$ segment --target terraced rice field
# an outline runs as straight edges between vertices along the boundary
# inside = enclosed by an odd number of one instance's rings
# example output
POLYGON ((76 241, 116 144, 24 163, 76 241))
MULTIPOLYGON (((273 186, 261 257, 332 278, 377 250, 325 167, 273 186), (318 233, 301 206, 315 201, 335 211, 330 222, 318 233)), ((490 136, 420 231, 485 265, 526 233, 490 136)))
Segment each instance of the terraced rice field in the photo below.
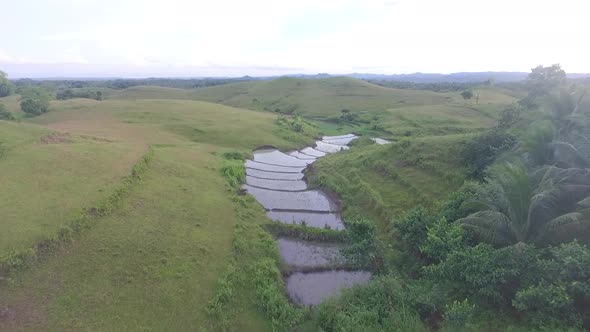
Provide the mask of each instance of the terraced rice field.
MULTIPOLYGON (((273 149, 260 149, 253 152, 253 160, 246 160, 246 183, 242 188, 252 195, 266 209, 268 217, 276 222, 302 224, 311 227, 341 230, 345 228, 341 215, 340 203, 320 190, 308 190, 303 173, 306 167, 322 156, 348 149, 347 144, 358 137, 352 134, 337 136, 325 136, 312 147, 286 153, 273 149)), ((291 273, 285 277, 286 288, 291 300, 299 305, 312 306, 321 303, 325 298, 337 296, 342 289, 368 282, 372 274, 367 271, 352 271, 344 269, 346 261, 341 254, 339 244, 297 240, 282 236, 277 238, 281 259, 291 273)))

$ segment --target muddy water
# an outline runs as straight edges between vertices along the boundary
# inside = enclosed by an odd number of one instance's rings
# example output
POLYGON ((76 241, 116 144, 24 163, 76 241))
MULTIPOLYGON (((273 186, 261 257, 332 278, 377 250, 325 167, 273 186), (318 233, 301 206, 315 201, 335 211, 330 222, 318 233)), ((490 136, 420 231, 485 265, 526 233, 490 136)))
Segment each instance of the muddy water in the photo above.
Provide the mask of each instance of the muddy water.
POLYGON ((336 145, 339 145, 344 146, 348 144, 352 141, 358 137, 352 137, 350 138, 333 139, 329 140, 323 140, 324 142, 336 145))
POLYGON ((245 167, 247 168, 270 172, 287 173, 302 173, 305 167, 297 167, 279 166, 248 160, 246 160, 245 167))
POLYGON ((255 162, 259 162, 269 164, 281 166, 298 167, 306 167, 308 163, 295 157, 286 154, 275 149, 267 149, 263 150, 258 150, 253 153, 254 159, 255 162))
POLYGON ((371 272, 361 271, 346 271, 341 270, 337 271, 331 271, 304 273, 295 273, 289 276, 286 281, 287 290, 292 300, 299 304, 309 306, 317 305, 327 298, 339 295, 340 291, 345 288, 349 288, 355 285, 367 283, 371 276, 371 272))
POLYGON ((299 151, 302 153, 310 156, 317 157, 322 157, 326 155, 326 153, 320 151, 310 147, 307 147, 299 151))
POLYGON ((323 213, 299 211, 268 211, 267 214, 268 218, 272 220, 287 224, 305 224, 306 226, 324 229, 343 230, 344 226, 341 217, 339 213, 323 213))
POLYGON ((357 136, 353 134, 346 134, 346 135, 328 136, 324 136, 323 135, 322 140, 326 141, 329 140, 341 139, 346 138, 356 138, 357 136))
POLYGON ((289 155, 297 158, 302 160, 309 161, 314 161, 318 158, 316 157, 310 156, 305 154, 298 151, 294 151, 290 153, 289 154, 289 155))
POLYGON ((274 180, 262 179, 250 176, 246 176, 246 183, 251 186, 266 189, 278 190, 283 191, 302 191, 307 189, 307 185, 305 181, 301 180, 294 181, 286 180, 274 180))
POLYGON ((391 143, 391 141, 380 138, 371 138, 371 140, 373 140, 376 144, 383 145, 391 143))
POLYGON ((258 202, 267 210, 299 210, 325 212, 334 212, 338 211, 338 205, 334 202, 324 193, 318 190, 311 190, 300 192, 285 192, 266 189, 256 188, 245 184, 242 189, 246 189, 248 193, 255 197, 258 202))
POLYGON ((328 268, 335 265, 344 263, 344 258, 340 253, 340 246, 333 244, 329 244, 317 242, 302 241, 285 238, 278 238, 277 241, 282 260, 290 267, 296 269, 307 269, 324 267, 328 268))
POLYGON ((269 172, 248 168, 246 170, 246 175, 262 179, 281 180, 285 180, 292 181, 299 180, 303 179, 304 175, 303 173, 285 173, 269 172))
POLYGON ((335 153, 349 148, 348 146, 344 146, 335 144, 327 143, 323 141, 316 141, 316 149, 322 152, 327 153, 335 153))

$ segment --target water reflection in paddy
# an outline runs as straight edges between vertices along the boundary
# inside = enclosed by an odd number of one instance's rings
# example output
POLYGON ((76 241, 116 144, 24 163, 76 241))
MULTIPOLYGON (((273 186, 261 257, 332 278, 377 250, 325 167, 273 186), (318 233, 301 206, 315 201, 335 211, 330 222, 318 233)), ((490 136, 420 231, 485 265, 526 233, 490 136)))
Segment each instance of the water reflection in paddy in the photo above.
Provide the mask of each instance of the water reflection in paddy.
POLYGON ((329 244, 318 242, 312 242, 282 238, 278 238, 277 241, 281 258, 286 264, 292 268, 309 268, 328 267, 337 264, 341 264, 345 261, 340 252, 340 246, 336 244, 329 244))
POLYGON ((254 177, 263 179, 284 180, 291 180, 289 181, 299 180, 303 179, 304 175, 303 173, 282 173, 262 171, 254 169, 248 168, 246 170, 246 175, 254 177))
POLYGON ((344 230, 344 225, 339 213, 323 213, 299 211, 268 211, 267 215, 269 219, 283 223, 290 224, 304 224, 309 227, 313 227, 318 228, 325 229, 344 230))
POLYGON ((257 188, 248 185, 244 185, 243 188, 254 197, 265 209, 270 210, 278 209, 281 210, 293 210, 316 211, 333 212, 338 211, 338 207, 336 203, 331 200, 326 194, 318 190, 311 190, 300 192, 286 192, 257 188))
POLYGON ((316 305, 322 302, 325 298, 339 295, 340 291, 345 288, 349 288, 355 285, 367 283, 371 277, 371 273, 366 271, 341 271, 332 271, 301 273, 295 273, 288 277, 286 283, 288 293, 292 301, 299 304, 309 306, 316 305))
POLYGON ((301 167, 306 167, 308 163, 293 156, 288 155, 275 149, 267 149, 263 150, 258 150, 253 153, 254 161, 269 164, 282 166, 301 167))
POLYGON ((307 189, 307 185, 305 181, 301 180, 296 181, 284 180, 272 180, 256 178, 251 176, 246 176, 246 183, 251 186, 260 188, 276 190, 287 191, 302 191, 307 189))

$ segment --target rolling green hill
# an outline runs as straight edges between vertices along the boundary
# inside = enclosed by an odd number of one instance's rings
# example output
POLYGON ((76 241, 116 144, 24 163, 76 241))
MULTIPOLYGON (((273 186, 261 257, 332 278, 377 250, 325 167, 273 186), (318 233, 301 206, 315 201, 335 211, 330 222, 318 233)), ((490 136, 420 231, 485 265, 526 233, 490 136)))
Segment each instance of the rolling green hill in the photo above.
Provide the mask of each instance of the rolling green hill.
POLYGON ((195 90, 191 98, 204 100, 244 108, 270 111, 289 114, 296 113, 319 121, 324 132, 333 133, 350 131, 372 133, 376 135, 387 136, 403 134, 416 135, 439 134, 454 134, 491 126, 499 111, 516 100, 508 90, 492 87, 481 87, 474 90, 479 96, 479 102, 463 100, 459 93, 439 93, 430 91, 386 88, 363 81, 347 77, 332 78, 312 80, 308 79, 284 78, 268 81, 236 83, 195 90), (344 108, 356 115, 355 120, 348 122, 338 121, 344 108), (375 129, 371 123, 379 125, 375 129))

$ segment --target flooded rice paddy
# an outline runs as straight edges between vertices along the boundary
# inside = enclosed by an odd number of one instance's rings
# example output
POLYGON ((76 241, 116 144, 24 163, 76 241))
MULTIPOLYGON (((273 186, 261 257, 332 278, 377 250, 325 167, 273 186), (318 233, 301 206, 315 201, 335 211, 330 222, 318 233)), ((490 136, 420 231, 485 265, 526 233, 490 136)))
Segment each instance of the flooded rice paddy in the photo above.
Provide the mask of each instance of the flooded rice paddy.
MULTIPOLYGON (((353 134, 334 136, 325 136, 313 146, 286 153, 270 147, 253 151, 253 160, 246 160, 246 184, 242 187, 250 194, 266 209, 268 218, 277 222, 289 224, 298 224, 317 228, 339 230, 345 229, 340 212, 340 204, 336 200, 320 190, 309 190, 304 179, 304 171, 307 166, 325 155, 349 149, 348 144, 358 137, 353 134)), ((296 304, 307 306, 317 305, 326 298, 338 295, 341 290, 359 284, 367 283, 371 277, 371 273, 367 271, 352 271, 343 269, 347 262, 340 253, 341 245, 333 243, 323 243, 299 240, 280 236, 277 240, 281 259, 292 273, 285 278, 286 288, 290 298, 296 304)), ((390 142, 380 139, 373 139, 378 144, 386 144, 390 142)))

